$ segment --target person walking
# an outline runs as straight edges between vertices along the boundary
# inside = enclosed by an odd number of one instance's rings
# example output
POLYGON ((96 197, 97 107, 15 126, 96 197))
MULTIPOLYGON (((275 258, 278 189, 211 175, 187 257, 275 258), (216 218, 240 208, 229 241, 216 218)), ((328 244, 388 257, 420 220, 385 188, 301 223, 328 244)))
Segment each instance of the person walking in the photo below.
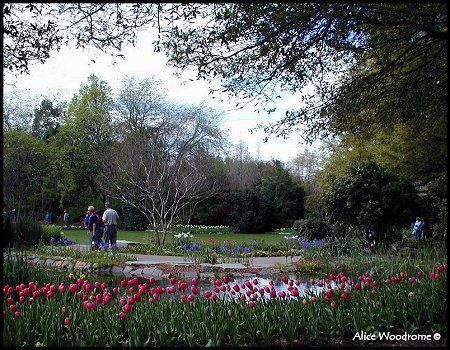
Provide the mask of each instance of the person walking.
POLYGON ((103 214, 102 219, 105 224, 104 238, 105 240, 104 249, 108 249, 110 243, 113 251, 117 249, 117 227, 119 216, 115 210, 111 208, 110 202, 105 202, 105 211, 103 214))
POLYGON ((64 212, 63 219, 66 225, 68 226, 69 224, 69 214, 65 209, 64 212))

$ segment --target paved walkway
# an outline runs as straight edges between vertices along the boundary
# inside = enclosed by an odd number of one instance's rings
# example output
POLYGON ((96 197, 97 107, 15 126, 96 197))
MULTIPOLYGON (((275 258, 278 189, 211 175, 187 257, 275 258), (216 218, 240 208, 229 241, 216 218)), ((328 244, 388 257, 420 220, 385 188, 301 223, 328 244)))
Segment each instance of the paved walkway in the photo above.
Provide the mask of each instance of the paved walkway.
MULTIPOLYGON (((210 265, 226 268, 244 268, 248 267, 265 268, 290 265, 300 260, 300 256, 287 257, 281 256, 276 257, 256 257, 247 259, 245 264, 241 263, 233 263, 211 264, 210 265)), ((133 266, 139 265, 165 264, 180 265, 192 265, 193 263, 188 261, 182 256, 151 255, 134 254, 137 260, 135 261, 129 261, 125 264, 133 266)), ((118 240, 116 244, 120 247, 126 247, 130 242, 122 240, 118 240)), ((85 250, 89 248, 88 245, 76 245, 80 249, 85 250)))

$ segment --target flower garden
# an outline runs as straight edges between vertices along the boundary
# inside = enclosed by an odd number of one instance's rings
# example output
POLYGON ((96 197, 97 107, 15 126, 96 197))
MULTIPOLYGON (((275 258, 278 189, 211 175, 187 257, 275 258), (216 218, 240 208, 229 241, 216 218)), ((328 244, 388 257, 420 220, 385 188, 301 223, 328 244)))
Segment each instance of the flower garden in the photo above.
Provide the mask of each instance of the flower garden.
MULTIPOLYGON (((447 329, 447 269, 445 248, 429 247, 408 258, 380 263, 358 274, 351 275, 341 271, 306 279, 315 289, 304 290, 299 287, 305 280, 282 275, 282 283, 287 289, 278 292, 273 281, 263 285, 257 277, 240 282, 235 281, 232 276, 220 276, 200 285, 198 278, 187 280, 172 276, 167 287, 160 286, 154 279, 123 278, 116 286, 99 278, 53 273, 24 266, 20 260, 5 260, 4 268, 9 272, 3 282, 3 346, 10 346, 177 346, 290 346, 310 344, 314 342, 333 344, 343 341, 358 345, 380 344, 372 339, 387 336, 387 342, 398 341, 398 335, 405 334, 414 341, 424 334, 427 338, 437 333, 445 336, 447 329), (372 337, 361 337, 362 332, 372 337)), ((425 338, 429 344, 436 340, 425 338)))

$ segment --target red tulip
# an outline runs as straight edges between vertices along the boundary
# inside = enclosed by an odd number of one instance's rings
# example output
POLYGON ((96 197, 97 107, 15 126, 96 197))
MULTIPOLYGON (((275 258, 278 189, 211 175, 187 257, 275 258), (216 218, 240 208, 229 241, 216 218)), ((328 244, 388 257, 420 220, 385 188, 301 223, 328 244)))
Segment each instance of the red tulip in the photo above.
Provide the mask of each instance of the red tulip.
POLYGON ((72 319, 68 317, 67 316, 64 320, 64 324, 66 325, 70 325, 72 323, 72 319))
POLYGON ((445 264, 443 265, 437 266, 437 270, 440 272, 441 272, 445 271, 447 266, 445 264))
POLYGON ((286 293, 284 291, 280 291, 278 294, 279 297, 281 298, 285 298, 286 297, 286 293))
POLYGON ((251 299, 248 303, 249 306, 253 308, 256 306, 256 303, 252 300, 251 299))
POLYGON ((345 300, 349 300, 349 293, 344 292, 344 293, 341 294, 341 299, 345 300))
POLYGON ((288 276, 283 276, 282 278, 282 282, 286 284, 287 284, 289 279, 288 280, 288 276))
POLYGON ((20 318, 21 316, 21 312, 17 311, 14 313, 15 318, 20 318))
POLYGON ((126 313, 122 312, 119 313, 119 317, 121 320, 125 319, 126 315, 126 313))
POLYGON ((127 280, 121 280, 120 284, 122 287, 126 287, 128 284, 127 280))
POLYGON ((132 308, 133 307, 129 304, 125 304, 122 308, 122 311, 126 313, 127 313, 131 312, 132 308))
POLYGON ((335 308, 337 305, 335 301, 332 301, 330 304, 331 307, 335 308))

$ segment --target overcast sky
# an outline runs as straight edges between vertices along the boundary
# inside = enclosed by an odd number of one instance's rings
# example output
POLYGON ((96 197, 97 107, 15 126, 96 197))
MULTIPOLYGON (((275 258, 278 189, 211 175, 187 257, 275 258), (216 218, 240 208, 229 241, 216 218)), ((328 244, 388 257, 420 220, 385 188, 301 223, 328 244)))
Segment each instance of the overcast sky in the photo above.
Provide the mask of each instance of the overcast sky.
POLYGON ((87 51, 64 48, 58 52, 52 52, 48 61, 44 64, 35 64, 31 66, 29 75, 23 74, 16 78, 6 74, 4 82, 4 91, 10 89, 9 84, 14 82, 18 89, 29 89, 31 94, 57 96, 66 101, 70 100, 74 94, 78 93, 81 83, 86 83, 89 75, 94 74, 99 78, 108 82, 113 91, 117 92, 122 78, 126 76, 136 76, 143 79, 153 75, 163 81, 167 90, 169 100, 190 103, 199 103, 204 102, 208 105, 225 111, 223 119, 222 127, 229 130, 230 141, 237 143, 242 140, 248 148, 252 158, 258 157, 262 160, 278 159, 286 163, 304 150, 300 137, 294 134, 287 140, 272 135, 267 143, 262 142, 265 135, 262 131, 252 134, 247 130, 261 123, 272 122, 282 118, 286 109, 294 108, 300 100, 299 96, 286 96, 278 102, 276 112, 269 115, 263 112, 258 113, 254 111, 254 102, 242 109, 235 109, 236 101, 228 101, 228 97, 223 95, 224 102, 220 102, 218 95, 214 100, 209 94, 208 84, 203 81, 193 81, 183 82, 194 76, 189 73, 184 74, 181 79, 174 75, 175 69, 166 65, 166 58, 163 53, 157 53, 153 51, 152 40, 145 32, 139 36, 136 47, 129 46, 124 48, 123 53, 126 60, 114 59, 109 55, 96 50, 87 51))

